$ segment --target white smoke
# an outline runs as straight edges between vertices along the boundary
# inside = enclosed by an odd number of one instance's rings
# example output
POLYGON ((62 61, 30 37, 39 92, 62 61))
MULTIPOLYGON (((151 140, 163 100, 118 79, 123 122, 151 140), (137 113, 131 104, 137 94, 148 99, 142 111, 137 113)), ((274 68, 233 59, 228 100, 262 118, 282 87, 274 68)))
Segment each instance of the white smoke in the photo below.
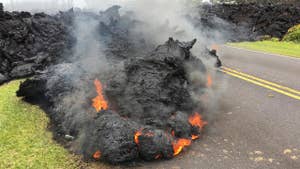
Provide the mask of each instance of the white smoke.
POLYGON ((79 15, 75 17, 74 21, 74 25, 75 29, 73 33, 77 41, 76 45, 74 47, 74 63, 78 62, 84 70, 93 74, 100 72, 102 71, 98 69, 101 68, 104 70, 107 65, 107 62, 104 53, 104 46, 100 41, 98 30, 99 21, 95 18, 82 15, 79 15))

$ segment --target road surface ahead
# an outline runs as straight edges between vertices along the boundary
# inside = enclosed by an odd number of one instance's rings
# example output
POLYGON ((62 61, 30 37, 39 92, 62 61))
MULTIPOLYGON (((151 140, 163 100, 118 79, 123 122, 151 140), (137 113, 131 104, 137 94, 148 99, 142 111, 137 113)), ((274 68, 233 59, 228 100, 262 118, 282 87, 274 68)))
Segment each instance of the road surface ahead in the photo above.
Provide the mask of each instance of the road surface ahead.
POLYGON ((300 63, 300 59, 285 57, 248 51, 225 46, 221 46, 218 52, 224 65, 220 73, 222 80, 218 78, 217 83, 226 88, 218 102, 219 109, 212 111, 213 120, 207 127, 208 129, 202 138, 196 142, 178 157, 171 160, 137 164, 137 168, 191 169, 300 169, 300 63))

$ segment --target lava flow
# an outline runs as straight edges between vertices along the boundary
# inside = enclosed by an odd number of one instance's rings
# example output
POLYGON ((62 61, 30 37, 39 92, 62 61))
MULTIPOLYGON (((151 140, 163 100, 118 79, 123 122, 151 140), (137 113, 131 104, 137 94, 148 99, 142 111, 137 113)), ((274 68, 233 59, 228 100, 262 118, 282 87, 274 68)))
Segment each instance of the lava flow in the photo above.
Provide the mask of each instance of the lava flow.
POLYGON ((93 106, 96 110, 98 112, 102 110, 107 110, 108 108, 108 103, 105 99, 103 95, 103 88, 101 83, 97 78, 94 82, 95 87, 98 95, 93 99, 93 106))

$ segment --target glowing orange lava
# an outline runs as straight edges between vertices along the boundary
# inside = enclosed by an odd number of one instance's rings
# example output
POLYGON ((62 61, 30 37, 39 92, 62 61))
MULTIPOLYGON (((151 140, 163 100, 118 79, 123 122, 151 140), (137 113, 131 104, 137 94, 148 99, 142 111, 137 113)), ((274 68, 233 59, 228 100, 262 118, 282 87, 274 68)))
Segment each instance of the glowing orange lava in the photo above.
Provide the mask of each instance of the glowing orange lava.
POLYGON ((201 129, 206 125, 207 125, 207 122, 202 120, 202 118, 200 114, 196 112, 194 114, 189 117, 189 122, 192 126, 197 127, 201 129))
POLYGON ((181 139, 177 139, 179 140, 173 142, 172 145, 173 143, 173 149, 174 153, 173 155, 175 156, 179 154, 183 149, 185 147, 190 145, 191 144, 191 140, 182 138, 181 139))
POLYGON ((101 152, 99 150, 97 151, 93 154, 93 158, 97 160, 99 160, 101 157, 101 152))
POLYGON ((206 87, 208 87, 208 88, 212 87, 212 83, 213 83, 211 75, 207 74, 207 80, 206 87))
POLYGON ((139 136, 143 135, 142 134, 142 130, 140 130, 136 132, 134 138, 135 143, 138 144, 139 144, 139 136))
POLYGON ((102 110, 107 110, 108 108, 108 103, 105 99, 103 95, 103 90, 101 82, 100 82, 97 78, 94 82, 95 87, 98 95, 92 100, 93 102, 93 106, 96 110, 98 112, 102 110))
POLYGON ((192 140, 195 140, 199 138, 199 136, 197 135, 192 135, 192 140))

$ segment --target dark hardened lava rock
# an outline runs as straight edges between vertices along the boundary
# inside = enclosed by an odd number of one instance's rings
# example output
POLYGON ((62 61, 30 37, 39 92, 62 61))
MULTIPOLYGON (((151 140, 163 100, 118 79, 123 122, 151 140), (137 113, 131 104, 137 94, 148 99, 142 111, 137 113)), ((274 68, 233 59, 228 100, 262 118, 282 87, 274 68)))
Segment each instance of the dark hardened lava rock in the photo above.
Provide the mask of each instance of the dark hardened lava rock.
POLYGON ((154 129, 149 127, 150 128, 145 128, 141 130, 141 136, 139 136, 139 142, 138 147, 139 153, 141 158, 147 160, 154 160, 159 158, 170 159, 173 157, 173 150, 172 143, 174 139, 171 135, 163 130, 154 129))
POLYGON ((140 125, 129 119, 122 117, 113 111, 100 111, 94 119, 91 119, 89 123, 87 124, 84 137, 85 139, 82 146, 82 151, 86 158, 91 158, 96 151, 100 150, 102 159, 111 163, 117 163, 135 160, 138 158, 138 147, 134 141, 134 137, 135 133, 140 127, 140 125))
POLYGON ((140 55, 144 55, 151 51, 157 45, 151 44, 146 44, 141 37, 131 34, 131 32, 135 27, 137 25, 143 22, 135 20, 133 15, 129 12, 121 16, 119 13, 120 6, 115 5, 109 8, 105 11, 100 13, 98 18, 100 23, 99 28, 99 32, 101 36, 101 40, 106 46, 105 53, 106 57, 109 61, 117 63, 121 61, 121 62, 127 59, 132 58, 139 57, 140 55))
MULTIPOLYGON (((172 142, 177 139, 171 135, 171 131, 174 131, 176 136, 182 138, 189 138, 193 134, 197 134, 192 128, 188 121, 188 116, 197 109, 197 104, 192 100, 191 95, 193 85, 189 80, 186 65, 192 63, 197 67, 199 71, 205 74, 205 68, 201 61, 192 55, 189 51, 196 42, 196 40, 187 43, 176 41, 171 38, 164 44, 159 46, 153 51, 147 55, 141 56, 137 58, 127 60, 124 69, 121 74, 124 79, 119 76, 112 76, 111 80, 107 82, 102 82, 106 85, 105 93, 110 103, 116 103, 110 106, 110 110, 98 112, 97 114, 91 105, 91 99, 96 95, 92 83, 97 75, 86 74, 77 64, 59 64, 40 74, 35 76, 21 84, 20 89, 17 93, 18 97, 22 97, 27 101, 42 105, 49 115, 54 126, 55 137, 59 140, 64 140, 65 135, 72 135, 74 139, 68 142, 70 149, 74 150, 73 144, 81 147, 75 151, 83 154, 87 159, 91 159, 93 155, 96 151, 100 150, 102 155, 102 159, 110 163, 118 163, 136 160, 139 158, 146 160, 154 160, 158 158, 163 158, 168 159, 173 157, 173 153, 172 142), (142 134, 139 138, 139 144, 136 144, 134 138, 135 133, 142 129, 142 134), (84 91, 82 97, 77 91, 84 91), (80 99, 82 104, 77 104, 80 99)), ((205 88, 205 81, 200 88, 205 88)))
POLYGON ((71 26, 67 19, 71 17, 73 11, 62 12, 54 16, 47 15, 43 13, 37 13, 33 15, 28 12, 14 12, 0 11, 0 74, 6 78, 0 78, 0 84, 6 81, 13 79, 30 76, 41 70, 45 69, 49 65, 57 62, 70 48, 72 43, 72 39, 69 33, 69 26, 71 26))
POLYGON ((2 16, 4 12, 3 5, 3 3, 0 3, 0 16, 2 16))
POLYGON ((193 20, 197 25, 203 29, 217 29, 227 35, 228 40, 235 41, 258 40, 263 36, 268 35, 273 37, 282 38, 288 30, 290 28, 295 25, 300 23, 300 4, 285 4, 271 5, 273 4, 265 5, 260 5, 256 3, 246 4, 221 4, 209 5, 209 4, 200 6, 199 18, 193 20))
MULTIPOLYGON (((129 35, 130 29, 134 27, 137 22, 130 17, 130 14, 120 16, 119 11, 120 6, 114 6, 99 14, 89 12, 75 11, 72 9, 66 12, 60 12, 53 16, 41 13, 32 14, 28 12, 10 12, 4 11, 0 12, 0 84, 18 78, 32 76, 44 70, 49 66, 64 62, 71 62, 76 59, 73 55, 73 48, 76 43, 76 39, 73 33, 75 26, 73 22, 76 15, 84 15, 99 20, 99 33, 101 36, 100 42, 106 45, 105 52, 106 56, 110 62, 119 62, 130 57, 136 57, 141 50, 135 50, 140 48, 147 49, 146 45, 139 39, 129 35)), ((142 52, 146 53, 146 50, 142 52)))
MULTIPOLYGON (((160 119, 164 118, 165 119, 170 117, 172 113, 176 112, 178 110, 185 110, 192 111, 196 103, 193 102, 189 90, 188 72, 186 72, 185 64, 192 60, 194 61, 194 69, 205 72, 204 66, 200 60, 195 58, 189 51, 196 41, 196 40, 187 43, 183 43, 170 39, 165 44, 160 46, 145 57, 139 57, 127 60, 125 64, 125 70, 123 79, 117 76, 108 82, 107 95, 116 104, 117 110, 120 114, 137 120, 146 125, 153 125, 157 127, 165 128, 166 123, 160 119), (140 112, 149 112, 144 114, 140 112)), ((204 88, 204 83, 197 87, 204 88)))

